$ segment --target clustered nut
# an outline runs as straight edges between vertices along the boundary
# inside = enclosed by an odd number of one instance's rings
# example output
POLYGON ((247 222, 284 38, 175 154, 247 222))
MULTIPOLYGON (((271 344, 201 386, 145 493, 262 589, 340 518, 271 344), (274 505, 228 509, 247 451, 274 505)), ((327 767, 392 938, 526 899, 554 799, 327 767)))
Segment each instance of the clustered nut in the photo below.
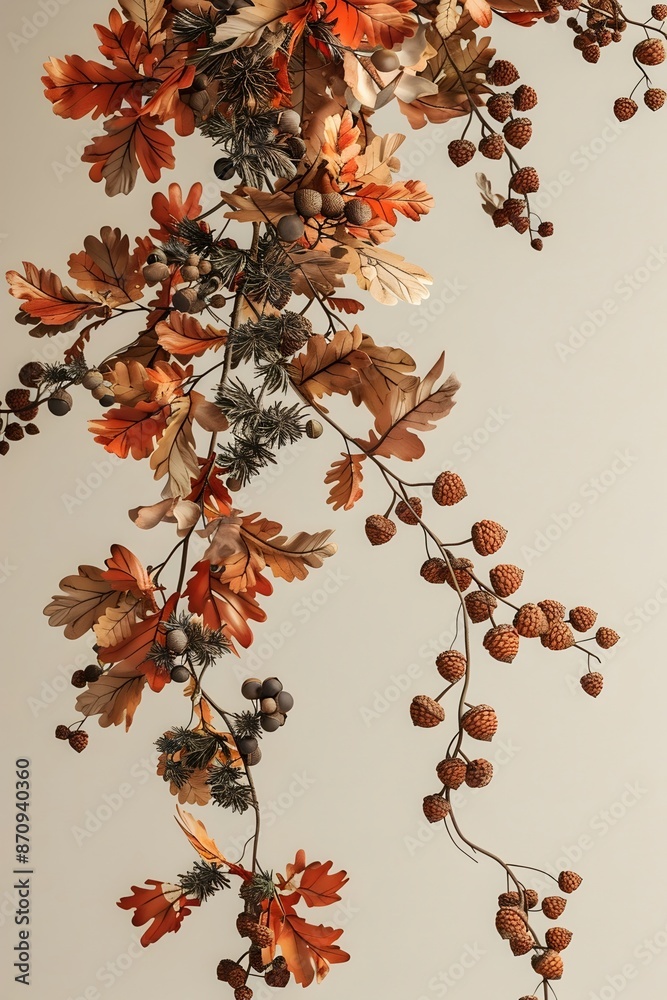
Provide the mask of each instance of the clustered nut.
POLYGON ((448 567, 443 558, 428 558, 422 565, 420 569, 420 575, 428 582, 434 584, 443 584, 447 578, 448 572, 448 567))
POLYGON ((396 533, 397 528, 395 522, 388 518, 382 515, 375 514, 370 516, 366 519, 365 528, 365 532, 367 537, 371 544, 375 546, 387 543, 396 533))
POLYGON ((413 699, 410 706, 410 714, 413 724, 418 727, 425 728, 431 728, 436 726, 444 720, 445 716, 445 711, 439 703, 427 695, 417 695, 413 699))
POLYGON ((560 890, 568 894, 576 891, 583 881, 582 877, 572 871, 561 871, 558 877, 558 883, 560 890))
POLYGON ((520 167, 512 176, 510 182, 511 189, 519 194, 524 195, 537 192, 540 186, 539 175, 533 166, 520 167))
POLYGON ((557 980, 561 978, 563 973, 563 962, 562 958, 558 952, 550 949, 538 955, 534 955, 531 960, 532 965, 534 970, 546 980, 557 980))
POLYGON ((423 811, 425 816, 430 823, 434 823, 444 820, 450 812, 450 806, 446 799, 440 795, 436 794, 424 796, 423 803, 423 811))
POLYGON ((538 602, 538 606, 544 613, 549 623, 552 623, 563 619, 566 611, 565 606, 554 600, 549 599, 538 602))
POLYGON ((458 789, 466 779, 466 775, 467 765, 465 761, 459 758, 448 758, 439 762, 436 768, 436 773, 439 779, 446 788, 454 789, 458 789))
POLYGON ((509 93, 501 93, 493 95, 488 99, 486 107, 489 114, 492 118, 501 123, 506 121, 510 116, 515 107, 513 96, 509 93))
POLYGON ((490 84, 501 87, 508 86, 519 79, 519 74, 516 68, 510 61, 500 59, 494 62, 487 73, 487 79, 490 84))
POLYGON ((482 590, 476 590, 466 594, 464 599, 467 612, 470 618, 473 623, 480 623, 489 619, 498 602, 494 595, 482 590))
POLYGON ((480 758, 469 761, 466 769, 465 782, 469 787, 476 788, 484 787, 489 784, 493 777, 493 764, 486 759, 480 758))
POLYGON ((504 137, 508 144, 519 149, 523 148, 530 140, 532 136, 532 124, 529 118, 522 117, 514 119, 504 126, 503 133, 504 137))
POLYGON ((458 503, 467 496, 467 491, 462 479, 458 474, 449 470, 446 470, 439 474, 432 487, 432 495, 435 502, 441 506, 452 506, 458 503))
POLYGON ((575 637, 569 625, 563 621, 556 621, 551 623, 548 629, 540 638, 542 645, 551 650, 560 651, 571 647, 575 642, 575 637))
POLYGON ((585 632, 592 628, 597 618, 597 613, 588 607, 582 606, 578 606, 570 610, 569 615, 569 621, 571 625, 576 631, 585 632))
POLYGON ((659 39, 655 38, 651 38, 640 41, 634 48, 633 55, 636 61, 644 65, 653 66, 657 65, 665 61, 666 56, 664 43, 659 39))
POLYGON ((502 546, 507 536, 507 530, 501 525, 496 522, 484 519, 473 524, 471 531, 472 543, 477 553, 483 556, 491 555, 498 551, 502 546))
POLYGON ((560 896, 550 896, 544 898, 542 902, 542 911, 548 919, 557 919, 561 916, 565 909, 567 901, 566 899, 560 896))
POLYGON ((501 624, 489 630, 485 635, 483 641, 483 646, 496 661, 507 663, 511 663, 517 655, 519 648, 519 634, 513 625, 501 624))
POLYGON ((613 108, 615 117, 620 121, 626 121, 633 117, 638 109, 638 106, 634 100, 627 97, 622 97, 615 100, 613 108))
POLYGON ((524 911, 518 908, 508 907, 502 907, 497 912, 495 920, 496 931, 497 930, 502 939, 508 940, 517 935, 525 933, 526 929, 526 917, 524 911))
POLYGON ((454 557, 448 550, 446 554, 450 562, 452 573, 449 568, 445 563, 445 581, 452 589, 456 590, 458 584, 458 588, 462 592, 466 590, 472 585, 473 579, 470 574, 474 567, 472 562, 468 559, 464 557, 454 557))
POLYGON ((464 730, 471 738, 487 742, 491 741, 497 730, 498 726, 498 720, 494 709, 488 705, 481 704, 473 707, 464 714, 461 719, 461 725, 464 730))
POLYGON ((464 654, 455 650, 447 650, 439 653, 435 661, 439 674, 450 683, 456 683, 465 675, 467 662, 464 654))
POLYGON ((545 934, 545 939, 547 946, 551 949, 560 952, 566 949, 571 941, 573 935, 571 931, 565 928, 559 927, 549 927, 545 934))
POLYGON ((585 693, 595 698, 599 696, 603 689, 604 681, 603 674, 592 671, 582 676, 580 680, 581 686, 585 693))
POLYGON ((490 570, 489 577, 492 588, 497 595, 502 598, 507 598, 517 591, 520 587, 523 580, 524 572, 521 568, 510 564, 500 564, 490 570))
POLYGON ((418 524, 423 512, 422 501, 417 497, 411 497, 406 501, 399 501, 396 506, 395 511, 397 517, 404 523, 410 525, 414 525, 418 524))
POLYGON ((607 627, 601 627, 597 630, 595 638, 597 643, 601 648, 608 649, 615 645, 619 640, 620 636, 613 630, 607 627))
POLYGON ((528 603, 521 606, 514 616, 513 623, 519 635, 528 638, 534 638, 539 637, 545 633, 549 628, 549 623, 542 609, 537 605, 528 603))
POLYGON ((529 932, 525 932, 516 935, 509 940, 511 950, 514 956, 523 956, 533 949, 535 942, 533 937, 529 932))
POLYGON ((78 730, 77 731, 70 733, 68 740, 71 747, 78 753, 83 752, 88 744, 89 736, 84 730, 78 730))
MULTIPOLYGON (((284 689, 281 681, 276 677, 265 678, 262 682, 259 678, 251 677, 244 680, 241 686, 241 693, 243 697, 251 701, 259 702, 260 718, 260 724, 263 730, 270 733, 275 731, 284 725, 288 714, 294 706, 294 697, 284 689)), ((257 739, 253 737, 243 737, 236 740, 240 754, 247 758, 247 763, 252 766, 260 761, 261 755, 257 739)))
POLYGON ((475 154, 476 150, 475 144, 468 140, 464 139, 457 139, 449 143, 448 148, 448 154, 451 160, 457 167, 461 167, 470 161, 475 154))

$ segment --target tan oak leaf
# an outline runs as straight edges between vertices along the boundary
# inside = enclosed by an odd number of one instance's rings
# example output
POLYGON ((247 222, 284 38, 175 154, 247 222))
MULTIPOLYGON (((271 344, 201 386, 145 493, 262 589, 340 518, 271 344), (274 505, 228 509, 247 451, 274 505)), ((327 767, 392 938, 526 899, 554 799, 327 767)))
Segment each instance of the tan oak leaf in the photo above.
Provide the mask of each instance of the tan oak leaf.
POLYGON ((87 689, 77 697, 75 708, 86 717, 99 715, 99 725, 105 728, 114 725, 125 724, 126 732, 130 727, 136 710, 141 700, 143 689, 146 683, 146 677, 116 664, 96 681, 89 684, 87 689))

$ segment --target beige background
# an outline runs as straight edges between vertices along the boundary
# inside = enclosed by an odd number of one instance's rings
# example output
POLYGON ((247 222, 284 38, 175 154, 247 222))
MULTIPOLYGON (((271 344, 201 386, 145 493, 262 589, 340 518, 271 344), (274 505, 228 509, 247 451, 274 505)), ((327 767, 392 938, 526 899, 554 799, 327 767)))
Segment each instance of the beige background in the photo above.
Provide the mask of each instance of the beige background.
MULTIPOLYGON (((579 658, 525 645, 510 668, 478 656, 472 699, 494 703, 500 715, 496 779, 486 791, 466 795, 460 818, 470 836, 515 862, 580 869, 586 879, 562 921, 577 935, 568 952, 560 998, 650 1000, 662 995, 667 963, 664 761, 665 456, 665 166, 664 118, 644 112, 624 128, 611 121, 611 102, 635 83, 628 45, 613 47, 595 68, 576 57, 562 25, 525 32, 500 23, 493 31, 504 55, 513 55, 541 96, 528 157, 544 178, 539 203, 558 231, 540 256, 513 234, 495 232, 480 210, 472 170, 454 171, 444 151, 452 132, 413 134, 404 147, 405 175, 422 177, 437 197, 437 209, 418 225, 403 223, 393 248, 435 273, 432 297, 419 309, 367 305, 362 324, 378 339, 403 343, 425 369, 442 349, 463 383, 455 411, 430 437, 419 479, 454 466, 468 483, 469 499, 453 512, 436 511, 434 522, 448 538, 461 537, 477 517, 497 518, 511 530, 503 556, 526 567, 525 601, 550 596, 599 608, 601 620, 623 631, 623 643, 607 657, 605 695, 594 703, 578 691, 579 658)), ((421 820, 420 805, 448 735, 411 729, 406 708, 412 694, 438 691, 432 650, 446 644, 455 609, 453 595, 422 585, 416 574, 423 554, 408 528, 387 548, 370 552, 362 531, 364 516, 387 505, 380 483, 369 478, 364 502, 348 516, 326 508, 322 475, 340 447, 331 433, 247 492, 245 507, 281 520, 289 530, 337 527, 338 557, 302 584, 277 585, 249 669, 281 676, 297 700, 288 727, 269 739, 256 779, 267 808, 261 854, 265 864, 281 871, 298 847, 350 871, 342 910, 325 916, 344 926, 352 963, 335 968, 318 993, 333 1000, 373 993, 406 1000, 517 998, 536 984, 523 959, 514 961, 493 931, 494 899, 503 882, 491 863, 472 864, 421 820)), ((124 511, 157 495, 144 465, 110 466, 83 426, 98 410, 82 391, 69 419, 42 418, 42 435, 14 447, 2 465, 1 598, 4 659, 0 975, 6 997, 25 995, 12 981, 12 762, 29 755, 33 770, 33 995, 47 1000, 224 994, 213 978, 216 961, 238 949, 231 930, 235 899, 219 897, 147 953, 136 950, 129 918, 113 901, 145 877, 175 879, 194 857, 173 820, 174 803, 151 769, 152 740, 183 713, 176 691, 146 698, 129 736, 92 727, 91 747, 78 759, 51 738, 55 724, 71 718, 72 690, 63 678, 89 659, 87 642, 69 643, 40 616, 62 576, 82 562, 100 563, 113 540, 129 545, 148 563, 170 543, 169 531, 139 536, 124 511)), ((65 274, 67 256, 103 224, 119 225, 134 235, 147 230, 148 186, 110 203, 73 156, 91 123, 57 120, 40 94, 40 65, 50 54, 95 54, 90 22, 105 19, 108 3, 46 0, 47 15, 37 3, 2 4, 4 115, 2 255, 5 268, 27 259, 65 274)), ((50 346, 28 337, 4 301, 3 389, 14 385, 16 368, 50 346)), ((196 139, 179 143, 177 178, 184 186, 201 177, 215 193, 209 145, 196 139)), ((210 808, 202 813, 213 835, 231 852, 248 825, 210 808)), ((233 705, 238 681, 226 663, 215 680, 220 697, 233 705)), ((100 332, 97 351, 104 353, 119 333, 100 332)), ((384 114, 385 130, 403 127, 394 111, 384 114)))

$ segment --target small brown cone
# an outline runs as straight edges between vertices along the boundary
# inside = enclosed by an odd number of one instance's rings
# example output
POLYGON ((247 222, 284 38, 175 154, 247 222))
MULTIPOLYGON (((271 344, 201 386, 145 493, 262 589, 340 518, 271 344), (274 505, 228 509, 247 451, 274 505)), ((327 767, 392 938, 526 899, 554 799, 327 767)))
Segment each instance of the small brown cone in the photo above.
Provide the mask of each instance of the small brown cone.
POLYGON ((476 150, 475 144, 466 139, 457 139, 449 143, 448 148, 448 154, 451 160, 457 167, 461 167, 470 161, 475 154, 476 150))
POLYGON ((566 906, 567 900, 560 896, 548 896, 543 899, 542 904, 542 910, 545 916, 549 919, 558 919, 564 911, 566 906))
POLYGON ((464 654, 455 650, 448 650, 440 653, 436 659, 436 666, 440 675, 450 683, 456 683, 465 675, 466 669, 466 658, 464 654))
POLYGON ((569 622, 576 631, 585 632, 592 628, 597 618, 597 612, 585 606, 578 606, 570 610, 569 615, 569 622))
POLYGON ((515 615, 513 621, 514 626, 520 636, 528 638, 536 638, 544 634, 549 629, 549 623, 542 609, 537 605, 528 603, 521 606, 515 615))
POLYGON ((575 642, 575 637, 569 625, 563 621, 556 621, 549 626, 548 631, 541 636, 540 640, 543 646, 551 650, 558 651, 564 650, 571 647, 575 642))
POLYGON ((290 980, 291 975, 289 969, 286 967, 275 965, 278 960, 274 960, 273 968, 265 974, 265 982, 270 986, 276 988, 283 988, 287 986, 290 980))
POLYGON ((559 602, 549 599, 538 602, 538 606, 544 613, 549 623, 552 623, 563 619, 566 611, 565 606, 559 602))
POLYGON ((395 523, 387 517, 375 514, 368 517, 365 524, 365 532, 368 539, 374 547, 375 546, 387 543, 396 533, 397 528, 395 523))
POLYGON ((529 118, 516 118, 506 124, 503 130, 503 134, 507 143, 515 148, 521 149, 529 142, 532 136, 532 124, 529 118))
POLYGON ((419 523, 418 518, 421 518, 423 512, 422 501, 417 497, 410 497, 408 502, 402 500, 397 503, 395 510, 396 516, 404 523, 410 525, 415 525, 419 523))
POLYGON ((620 637, 615 631, 607 627, 601 627, 597 630, 595 638, 598 645, 602 648, 606 649, 610 648, 616 644, 620 637))
POLYGON ((439 762, 436 768, 438 778, 446 788, 457 789, 462 785, 466 777, 466 770, 467 766, 465 761, 459 758, 448 758, 439 762))
POLYGON ((236 929, 241 937, 250 937, 251 931, 258 926, 257 917, 253 914, 242 912, 237 916, 236 923, 236 929))
POLYGON ((663 107, 667 98, 667 92, 660 88, 650 88, 645 91, 643 99, 646 106, 653 111, 657 111, 663 107))
POLYGON ((549 948, 559 952, 565 950, 571 941, 573 934, 568 929, 556 926, 548 928, 545 934, 545 939, 546 943, 549 948))
POLYGON ((597 698, 603 690, 604 683, 604 679, 602 674, 598 672, 591 672, 583 675, 580 681, 581 686, 585 693, 594 698, 597 698))
POLYGON ((501 624, 491 629, 485 634, 483 642, 484 647, 495 660, 506 663, 511 663, 518 653, 519 647, 519 634, 513 625, 501 624))
POLYGON ((510 183, 511 190, 523 195, 538 192, 540 183, 538 174, 534 167, 527 166, 519 169, 512 177, 510 183))
POLYGON ((665 61, 666 56, 664 43, 659 39, 655 38, 651 38, 640 41, 634 48, 633 54, 636 61, 644 65, 653 66, 660 64, 665 61))
POLYGON ((250 931, 247 935, 255 946, 262 948, 272 947, 274 941, 274 933, 271 928, 263 924, 258 923, 250 931))
POLYGON ((488 705, 481 704, 470 709, 462 716, 461 721, 462 728, 470 737, 478 740, 487 742, 491 741, 498 728, 498 720, 494 709, 488 705))
POLYGON ((515 66, 507 60, 500 59, 494 62, 487 74, 487 78, 488 82, 495 86, 502 87, 508 86, 515 82, 519 78, 519 74, 515 66))
POLYGON ((494 591, 499 597, 506 598, 510 596, 519 589, 523 580, 524 572, 521 568, 511 564, 500 564, 490 570, 489 575, 491 585, 494 591))
POLYGON ((430 823, 435 823, 444 820, 450 811, 450 805, 442 796, 435 794, 423 797, 423 811, 425 816, 430 823))
POLYGON ((521 111, 526 111, 530 110, 536 106, 538 102, 537 93, 531 86, 521 85, 514 91, 513 97, 514 109, 521 111))
POLYGON ((252 1000, 253 994, 253 990, 246 985, 242 986, 238 987, 234 990, 234 1000, 252 1000))
POLYGON ((470 573, 474 568, 473 563, 468 559, 464 557, 454 557, 450 552, 446 552, 453 572, 451 574, 446 564, 445 567, 445 581, 452 589, 456 590, 456 583, 462 592, 468 589, 471 585, 473 581, 470 573))
POLYGON ((510 947, 514 956, 518 957, 529 953, 533 948, 535 943, 534 939, 530 933, 525 932, 520 934, 519 934, 509 940, 510 947))
POLYGON ((460 476, 449 469, 439 474, 432 487, 432 495, 435 502, 441 506, 452 506, 460 502, 467 494, 466 488, 460 476))
POLYGON ((504 154, 505 148, 505 143, 502 135, 494 133, 484 137, 480 140, 479 145, 480 153, 487 158, 497 160, 501 159, 504 154))
POLYGON ((481 788, 487 786, 491 781, 493 777, 493 764, 484 758, 470 760, 466 770, 465 781, 468 786, 474 788, 481 788))
POLYGON ((558 877, 558 883, 560 890, 568 894, 576 891, 583 881, 582 877, 572 871, 561 871, 558 877))
POLYGON ((620 121, 626 121, 633 117, 638 108, 636 102, 630 98, 624 97, 616 99, 614 103, 613 109, 615 117, 620 121))
POLYGON ((89 736, 84 730, 78 730, 78 731, 71 733, 69 737, 69 744, 77 753, 81 753, 88 746, 89 736))
POLYGON ((534 970, 546 980, 557 980, 561 978, 563 973, 563 961, 559 953, 553 950, 548 950, 539 955, 534 955, 531 961, 534 970))
POLYGON ((445 716, 444 710, 440 704, 430 697, 425 695, 418 695, 413 698, 410 707, 410 714, 413 724, 418 727, 425 728, 431 728, 436 726, 444 720, 445 716))
POLYGON ((486 107, 489 114, 493 119, 501 123, 506 121, 510 116, 515 106, 512 95, 508 93, 494 94, 488 99, 486 107))
POLYGON ((493 554, 500 549, 504 542, 507 535, 507 530, 501 525, 496 522, 487 519, 476 522, 472 527, 471 532, 473 545, 478 554, 485 556, 493 554))
MULTIPOLYGON (((229 974, 238 968, 242 973, 243 971, 240 966, 234 961, 230 959, 222 959, 218 964, 216 972, 218 980, 225 982, 229 982, 229 974)), ((245 975, 242 981, 245 982, 245 975)))
POLYGON ((524 912, 518 908, 508 907, 502 907, 497 912, 495 920, 495 926, 501 938, 508 940, 518 935, 526 933, 526 918, 524 912))
POLYGON ((61 724, 56 727, 55 731, 55 735, 57 739, 64 740, 68 740, 70 736, 70 730, 68 726, 61 724))
POLYGON ((498 602, 494 595, 482 590, 476 590, 466 594, 464 599, 467 612, 473 623, 480 623, 489 619, 498 602))
POLYGON ((434 584, 444 584, 449 572, 447 565, 443 559, 439 558, 430 558, 423 563, 420 569, 420 575, 428 582, 434 584))
MULTIPOLYGON (((518 891, 509 891, 499 895, 498 900, 499 907, 508 906, 521 906, 521 899, 518 891)), ((524 889, 524 896, 525 904, 528 909, 531 909, 538 905, 539 899, 537 892, 532 889, 524 889)))

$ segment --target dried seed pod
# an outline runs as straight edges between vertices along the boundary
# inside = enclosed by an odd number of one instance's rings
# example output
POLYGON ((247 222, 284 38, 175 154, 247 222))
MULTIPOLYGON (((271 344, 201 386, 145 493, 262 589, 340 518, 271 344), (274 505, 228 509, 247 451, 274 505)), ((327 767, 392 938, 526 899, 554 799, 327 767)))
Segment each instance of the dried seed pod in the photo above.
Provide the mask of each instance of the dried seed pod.
POLYGON ((435 584, 441 584, 445 582, 448 574, 448 569, 444 560, 440 558, 430 558, 423 563, 420 569, 420 574, 427 582, 435 584))
POLYGON ((515 66, 507 60, 496 60, 487 72, 487 78, 488 82, 495 86, 505 87, 513 83, 519 78, 519 74, 515 66))
POLYGON ((620 121, 626 121, 633 117, 638 109, 638 106, 634 100, 627 97, 622 97, 615 100, 613 108, 615 117, 620 121))
POLYGON ((557 980, 561 978, 563 973, 563 961, 559 953, 553 950, 547 950, 541 954, 534 955, 531 960, 532 965, 534 970, 546 980, 557 980))
POLYGON ((278 125, 281 132, 287 134, 296 135, 300 133, 301 129, 301 120, 297 112, 292 109, 285 109, 280 115, 278 121, 278 125))
POLYGON ((24 435, 24 429, 18 422, 9 422, 5 429, 5 436, 7 440, 15 442, 23 439, 24 435))
POLYGON ((643 39, 634 47, 633 56, 637 62, 644 65, 653 66, 660 64, 665 61, 666 55, 664 43, 658 38, 643 39))
POLYGON ((177 628, 168 630, 166 637, 166 646, 169 651, 176 654, 182 654, 188 646, 188 637, 185 631, 181 628, 177 628))
POLYGON ((601 673, 592 671, 583 675, 580 681, 581 686, 585 693, 594 698, 599 696, 603 689, 604 679, 601 673))
POLYGON ((530 110, 536 106, 538 102, 537 92, 532 87, 524 85, 520 85, 513 93, 513 100, 514 108, 519 111, 525 111, 530 110))
POLYGON ((597 630, 595 638, 597 643, 601 648, 608 649, 615 645, 619 640, 620 636, 614 630, 607 627, 601 627, 597 630))
POLYGON ((521 606, 514 616, 513 623, 519 635, 528 638, 535 638, 541 636, 549 629, 549 623, 546 616, 541 608, 537 605, 529 603, 521 606))
POLYGON ((464 139, 458 139, 448 143, 448 154, 451 160, 457 167, 461 167, 470 161, 475 154, 476 150, 475 144, 468 140, 464 139))
POLYGON ((571 941, 573 935, 571 931, 565 928, 559 927, 549 927, 545 934, 545 942, 550 949, 560 952, 566 949, 571 941))
POLYGON ((294 198, 295 207, 298 214, 305 218, 310 218, 319 215, 322 209, 322 195, 316 190, 309 188, 300 188, 295 191, 294 198))
POLYGON ((261 695, 262 698, 276 698, 279 693, 283 690, 283 683, 276 677, 269 677, 262 682, 261 695))
POLYGON ((275 698, 271 697, 262 697, 260 704, 260 708, 262 713, 267 715, 271 715, 276 712, 278 707, 275 698))
POLYGON ((84 677, 87 683, 93 683, 99 679, 103 672, 102 668, 97 664, 88 664, 84 670, 84 677))
POLYGON ((389 73, 399 68, 400 64, 399 54, 389 49, 376 49, 371 56, 371 62, 380 73, 389 73))
POLYGON ((564 605, 554 600, 549 599, 538 602, 538 606, 544 613, 547 619, 550 624, 563 619, 565 614, 566 609, 564 605))
POLYGON ((105 381, 103 374, 98 369, 90 369, 83 377, 81 383, 84 388, 90 391, 94 390, 105 381))
POLYGON ((292 710, 294 703, 294 698, 289 692, 282 690, 284 691, 279 692, 276 699, 278 710, 285 715, 292 710))
POLYGON ((488 705, 482 704, 473 707, 464 714, 461 719, 461 725, 465 732, 474 739, 487 742, 491 741, 497 730, 498 726, 498 720, 494 709, 488 705))
POLYGON ((544 898, 542 902, 542 911, 548 919, 558 919, 564 911, 566 906, 567 900, 559 896, 550 896, 544 898))
POLYGON ((524 571, 520 568, 511 564, 500 564, 489 571, 489 577, 491 585, 494 591, 499 597, 506 598, 510 596, 519 589, 523 580, 524 571))
POLYGON ((511 938, 509 942, 511 950, 514 956, 518 957, 527 954, 533 949, 535 942, 531 934, 527 932, 523 932, 511 938))
POLYGON ((234 176, 235 168, 231 160, 225 156, 216 160, 213 167, 213 170, 216 177, 221 180, 229 180, 234 176))
POLYGON ((472 525, 471 533, 473 545, 478 554, 485 556, 493 554, 501 548, 507 536, 507 530, 496 522, 489 520, 482 520, 472 525))
POLYGON ((466 609, 470 618, 473 623, 480 623, 489 619, 493 611, 497 606, 498 603, 496 597, 492 594, 482 590, 476 590, 466 594, 464 600, 466 609))
POLYGON ((44 368, 41 363, 33 361, 23 365, 19 371, 18 377, 21 384, 30 388, 34 388, 39 386, 43 380, 44 372, 44 368))
POLYGON ((258 748, 258 741, 255 737, 249 736, 243 736, 236 739, 236 745, 239 753, 243 756, 247 756, 255 752, 258 748))
POLYGON ((489 784, 493 777, 493 764, 486 759, 480 758, 469 761, 466 771, 465 782, 469 787, 478 788, 484 787, 489 784))
POLYGON ((501 938, 508 940, 526 931, 526 916, 524 911, 518 908, 510 907, 502 907, 497 911, 495 919, 495 926, 501 938))
POLYGON ((519 634, 513 625, 501 624, 490 629, 484 636, 483 645, 492 657, 500 662, 511 663, 519 652, 519 634))
POLYGON ((440 653, 437 657, 435 662, 439 673, 444 679, 451 683, 456 683, 465 675, 467 662, 464 654, 455 650, 447 650, 440 653))
POLYGON ((176 665, 170 669, 170 677, 173 682, 178 684, 185 683, 192 678, 189 669, 184 665, 176 665))
POLYGON ((505 150, 505 143, 503 137, 498 134, 492 134, 482 138, 479 143, 479 150, 481 154, 487 158, 497 160, 502 158, 505 150))
POLYGON ((48 400, 47 405, 50 412, 57 416, 62 416, 67 414, 72 408, 72 398, 69 392, 64 389, 57 389, 51 395, 48 400))
POLYGON ((241 688, 241 693, 243 697, 249 700, 256 700, 259 698, 262 685, 261 679, 252 677, 243 681, 241 688))
POLYGON ((78 731, 71 733, 69 737, 69 744, 77 753, 81 753, 88 746, 89 736, 84 730, 78 730, 78 731))
POLYGON ((423 802, 423 812, 429 822, 434 823, 444 820, 450 811, 450 806, 446 799, 440 795, 436 794, 432 794, 424 797, 423 802))
POLYGON ((597 612, 585 606, 578 606, 570 610, 569 615, 569 621, 573 628, 580 632, 585 632, 592 628, 597 618, 597 612))
POLYGON ((452 571, 451 574, 448 565, 446 569, 445 582, 455 591, 457 588, 463 592, 471 586, 473 581, 470 571, 474 569, 473 563, 469 559, 462 557, 458 558, 453 556, 451 552, 447 551, 447 554, 452 571))
POLYGON ((148 285, 154 285, 162 282, 169 278, 170 274, 170 270, 166 263, 160 262, 154 262, 144 266, 142 270, 143 275, 148 285))
POLYGON ((486 107, 489 114, 493 119, 501 123, 507 120, 510 116, 515 106, 512 95, 508 93, 494 94, 488 99, 486 107))
POLYGON ((436 726, 444 720, 445 716, 444 710, 440 704, 430 697, 426 695, 417 695, 412 700, 410 707, 410 714, 413 724, 418 727, 425 728, 431 728, 436 726))
POLYGON ((55 731, 55 735, 57 739, 64 740, 68 740, 70 736, 70 730, 68 726, 61 724, 56 727, 55 731))
POLYGON ((189 282, 197 281, 200 277, 199 273, 199 269, 197 265, 186 265, 181 268, 181 275, 184 281, 189 282))
POLYGON ((353 198, 345 203, 344 215, 349 223, 355 226, 363 226, 373 218, 373 211, 366 201, 357 198, 353 198))
POLYGON ((321 422, 314 419, 309 419, 306 424, 305 428, 307 437, 314 439, 319 438, 323 432, 323 426, 321 422))
POLYGON ((563 621, 558 621, 551 623, 548 629, 540 638, 542 645, 546 648, 556 651, 561 651, 571 647, 575 642, 575 637, 569 625, 563 621))
POLYGON ((281 725, 280 720, 272 716, 262 715, 260 722, 262 729, 267 732, 275 732, 281 725))
POLYGON ((458 758, 448 758, 439 762, 436 768, 436 773, 438 778, 446 788, 457 789, 462 785, 466 778, 466 770, 467 766, 465 760, 458 758))
POLYGON ((345 201, 339 193, 335 192, 328 192, 322 195, 322 203, 321 214, 326 218, 333 219, 337 219, 343 214, 345 206, 345 201))
POLYGON ((79 670, 74 671, 71 677, 71 684, 76 688, 80 689, 86 687, 87 682, 85 676, 84 670, 79 669, 79 670))
POLYGON ((643 99, 646 106, 652 111, 656 111, 662 108, 667 98, 667 92, 660 88, 650 88, 645 91, 643 99))
POLYGON ((422 501, 417 497, 410 497, 407 502, 402 500, 397 503, 395 510, 396 515, 403 523, 414 526, 418 524, 423 512, 422 501))
POLYGON ((368 539, 373 546, 381 545, 386 543, 396 534, 397 526, 392 520, 382 515, 375 514, 368 517, 365 523, 365 532, 368 539))
MULTIPOLYGON (((515 891, 508 891, 499 895, 498 900, 499 907, 508 906, 522 906, 522 901, 519 892, 515 891)), ((525 889, 523 895, 526 909, 531 909, 535 907, 540 900, 536 891, 531 889, 525 889)))
POLYGON ((560 890, 568 894, 576 891, 583 881, 582 877, 572 871, 561 871, 558 877, 558 883, 560 890))
POLYGON ((433 484, 431 492, 435 502, 441 506, 452 506, 458 503, 467 496, 467 491, 462 479, 458 474, 450 470, 446 470, 440 473, 433 484))
POLYGON ((523 148, 530 140, 532 136, 532 124, 529 118, 522 118, 514 119, 505 126, 503 130, 503 134, 508 144, 519 149, 523 148))
POLYGON ((510 182, 510 186, 513 191, 523 195, 538 192, 540 184, 539 176, 534 167, 528 166, 521 168, 513 174, 510 182))

